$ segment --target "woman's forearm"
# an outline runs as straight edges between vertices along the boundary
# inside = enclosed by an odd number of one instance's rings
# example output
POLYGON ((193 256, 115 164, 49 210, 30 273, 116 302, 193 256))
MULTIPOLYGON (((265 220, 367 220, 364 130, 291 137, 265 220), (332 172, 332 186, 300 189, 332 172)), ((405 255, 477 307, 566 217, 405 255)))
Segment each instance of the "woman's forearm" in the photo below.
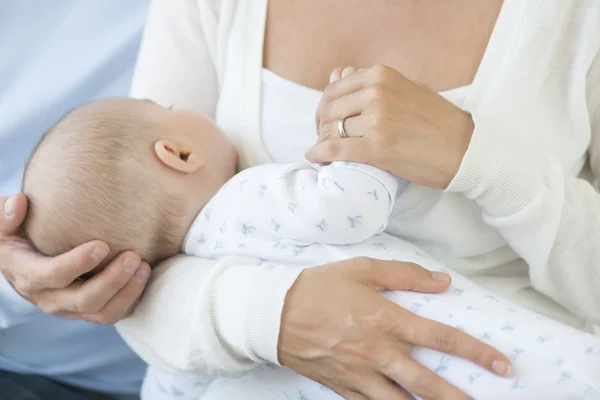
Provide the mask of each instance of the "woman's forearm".
POLYGON ((277 363, 277 346, 283 302, 287 292, 302 270, 298 268, 246 265, 242 259, 228 258, 218 262, 187 256, 178 256, 165 262, 154 271, 154 275, 133 315, 117 324, 117 329, 129 345, 148 363, 167 372, 209 377, 238 374, 250 370, 260 363, 268 362, 277 363))
MULTIPOLYGON (((477 129, 459 172, 447 190, 461 193, 474 200, 481 206, 486 222, 497 229, 517 253, 529 264, 531 280, 534 288, 555 300, 577 315, 600 323, 600 248, 597 244, 600 240, 600 196, 588 181, 574 176, 565 169, 562 160, 537 148, 528 147, 505 132, 496 132, 494 127, 475 117, 477 129)), ((600 112, 592 113, 592 124, 597 123, 594 119, 600 118, 600 112)), ((595 135, 600 135, 596 127, 595 135)))

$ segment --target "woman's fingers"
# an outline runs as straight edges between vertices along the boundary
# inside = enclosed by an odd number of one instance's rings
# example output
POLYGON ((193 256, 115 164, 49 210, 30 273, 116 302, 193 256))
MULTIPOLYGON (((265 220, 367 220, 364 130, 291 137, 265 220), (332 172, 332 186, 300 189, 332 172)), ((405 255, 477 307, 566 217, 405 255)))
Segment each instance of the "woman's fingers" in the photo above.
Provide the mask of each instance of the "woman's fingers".
POLYGON ((366 284, 372 289, 379 291, 386 290, 398 290, 411 291, 425 293, 438 293, 446 290, 449 286, 451 282, 451 276, 445 273, 434 271, 430 271, 414 263, 386 260, 378 260, 365 257, 353 259, 353 276, 366 284))
POLYGON ((414 398, 410 394, 383 375, 376 375, 366 384, 360 387, 361 391, 368 399, 377 400, 413 400, 414 398))
POLYGON ((337 161, 350 161, 369 164, 369 160, 373 157, 372 145, 370 139, 362 137, 350 137, 348 138, 337 138, 331 139, 318 143, 308 150, 305 156, 310 162, 317 163, 321 163, 337 161))
POLYGON ((131 279, 110 299, 102 309, 94 313, 80 313, 74 312, 61 314, 69 319, 81 319, 94 322, 101 324, 113 324, 130 314, 141 296, 151 273, 150 267, 146 262, 142 262, 131 279))
POLYGON ((330 83, 337 81, 341 79, 341 75, 343 70, 342 68, 335 68, 331 73, 330 75, 329 82, 330 83))
POLYGON ((381 372, 414 395, 419 397, 424 400, 468 400, 471 398, 449 383, 415 361, 406 355, 400 354, 397 359, 389 363, 381 369, 381 372))
POLYGON ((339 137, 338 126, 338 121, 342 118, 346 118, 344 124, 344 128, 348 136, 358 137, 366 135, 365 129, 369 128, 358 116, 365 110, 366 102, 362 90, 340 98, 333 101, 321 104, 319 112, 319 137, 320 141, 326 140, 335 137, 339 137))
MULTIPOLYGON (((509 358, 494 348, 469 335, 458 329, 427 319, 415 316, 403 326, 396 325, 396 332, 399 339, 418 346, 425 347, 439 351, 443 353, 459 357, 471 361, 492 372, 500 376, 507 377, 512 374, 512 367, 509 358)), ((400 307, 402 313, 406 311, 400 307)))
POLYGON ((403 75, 389 67, 378 65, 373 67, 360 69, 349 74, 342 79, 330 83, 324 92, 324 98, 328 101, 332 101, 338 98, 371 86, 377 86, 386 87, 393 83, 398 82, 398 79, 406 79, 403 75))

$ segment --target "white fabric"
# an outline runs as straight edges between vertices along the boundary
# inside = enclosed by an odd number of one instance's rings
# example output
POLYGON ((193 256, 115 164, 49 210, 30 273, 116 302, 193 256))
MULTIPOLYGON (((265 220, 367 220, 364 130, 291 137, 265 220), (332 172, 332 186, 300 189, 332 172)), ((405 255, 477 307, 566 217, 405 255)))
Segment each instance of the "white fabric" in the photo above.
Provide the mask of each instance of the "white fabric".
MULTIPOLYGON (((408 240, 465 275, 527 307, 583 329, 588 322, 600 322, 600 246, 600 198, 590 183, 589 170, 583 166, 589 150, 592 169, 600 168, 600 58, 594 63, 600 48, 600 3, 595 0, 505 0, 484 58, 463 106, 472 113, 477 130, 459 173, 446 192, 410 184, 396 204, 387 232, 408 240)), ((119 326, 126 341, 150 363, 169 371, 203 376, 247 371, 256 365, 252 356, 277 363, 275 338, 280 321, 282 297, 296 279, 289 268, 275 265, 252 268, 232 260, 217 262, 180 257, 161 266, 135 314, 119 326), (236 304, 239 315, 254 315, 257 321, 234 319, 214 304, 236 304), (223 337, 238 337, 240 341, 226 345, 223 337), (208 297, 214 300, 209 305, 201 302, 208 297)), ((241 152, 242 168, 270 161, 260 125, 271 113, 262 107, 262 53, 267 0, 183 0, 177 1, 155 0, 135 75, 132 94, 167 105, 198 110, 214 117, 241 152)), ((290 99, 279 104, 278 112, 289 117, 296 112, 290 99)), ((280 140, 297 135, 315 135, 289 127, 280 140)))
MULTIPOLYGON (((315 112, 322 96, 322 92, 314 89, 297 84, 282 77, 269 70, 262 68, 262 95, 261 128, 263 142, 271 162, 280 163, 293 163, 303 159, 304 153, 315 143, 317 136, 317 131, 315 123, 315 112)), ((446 91, 440 93, 443 97, 462 108, 470 89, 470 85, 446 91)))
MULTIPOLYGON (((447 270, 409 243, 384 233, 394 202, 404 187, 402 181, 376 168, 352 163, 335 163, 324 167, 303 163, 287 165, 268 164, 247 169, 231 179, 207 205, 189 230, 184 246, 184 253, 206 259, 219 259, 233 255, 244 258, 246 263, 286 265, 304 267, 360 256, 416 262, 432 270, 447 270)), ((404 292, 389 292, 385 296, 417 314, 454 326, 486 341, 512 357, 518 378, 507 380, 496 376, 468 362, 423 348, 414 348, 411 355, 419 362, 465 391, 470 397, 482 400, 527 399, 539 398, 553 400, 600 398, 600 338, 535 315, 507 302, 460 276, 455 275, 452 287, 444 294, 427 294, 404 292)), ((342 399, 330 391, 323 391, 321 385, 298 376, 294 372, 271 365, 251 371, 242 378, 224 378, 225 384, 211 384, 205 379, 183 378, 150 369, 144 385, 142 400, 292 398, 300 392, 307 399, 342 399)), ((242 314, 236 304, 224 301, 214 307, 222 311, 215 322, 218 328, 222 323, 222 317, 253 320, 254 316, 242 314)), ((227 347, 244 340, 244 332, 225 332, 221 339, 227 347)), ((260 362, 260 356, 249 354, 250 359, 260 362)), ((208 302, 220 302, 220 298, 211 298, 208 302)))

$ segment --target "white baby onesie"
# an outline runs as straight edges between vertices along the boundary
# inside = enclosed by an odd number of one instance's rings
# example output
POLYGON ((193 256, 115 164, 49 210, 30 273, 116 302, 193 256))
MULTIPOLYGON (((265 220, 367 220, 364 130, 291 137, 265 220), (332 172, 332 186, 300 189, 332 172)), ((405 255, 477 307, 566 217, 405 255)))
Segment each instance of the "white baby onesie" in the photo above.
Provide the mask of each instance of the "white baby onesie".
MULTIPOLYGON (((516 375, 512 378, 500 378, 467 361, 422 348, 412 349, 413 358, 477 400, 531 399, 562 400, 600 399, 600 338, 573 329, 513 305, 447 269, 412 245, 384 232, 397 195, 401 193, 406 183, 379 169, 357 163, 338 162, 325 166, 303 163, 288 165, 264 165, 248 169, 233 177, 205 207, 188 232, 183 251, 197 257, 219 259, 229 256, 243 257, 246 263, 264 263, 309 267, 360 256, 414 262, 428 269, 450 273, 454 279, 451 288, 443 294, 425 294, 399 291, 383 293, 386 297, 417 314, 458 328, 498 348, 513 359, 516 375)), ((195 400, 246 399, 340 400, 339 396, 327 388, 284 367, 264 365, 240 377, 211 380, 172 376, 150 367, 142 390, 142 400, 176 399, 195 400)))

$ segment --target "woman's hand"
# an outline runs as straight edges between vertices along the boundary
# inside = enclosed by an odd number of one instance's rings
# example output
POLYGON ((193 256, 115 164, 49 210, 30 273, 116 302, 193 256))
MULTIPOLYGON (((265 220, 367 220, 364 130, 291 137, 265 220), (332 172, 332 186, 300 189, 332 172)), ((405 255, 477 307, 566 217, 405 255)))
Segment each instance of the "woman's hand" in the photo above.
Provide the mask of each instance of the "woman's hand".
POLYGON ((414 264, 363 258, 348 260, 333 264, 304 270, 288 293, 284 308, 278 349, 280 362, 298 372, 329 387, 346 399, 390 400, 413 399, 403 389, 425 400, 441 399, 448 400, 469 399, 466 395, 432 372, 414 361, 409 354, 410 348, 414 345, 433 349, 469 360, 504 377, 511 373, 510 361, 500 352, 459 330, 418 316, 377 294, 377 290, 407 290, 428 293, 442 292, 449 287, 450 277, 444 273, 430 272, 414 264))
POLYGON ((471 116, 428 88, 411 81, 394 69, 382 66, 355 71, 350 67, 332 72, 332 83, 326 88, 317 112, 317 120, 319 132, 319 143, 309 150, 306 157, 312 162, 320 163, 341 160, 365 163, 378 167, 417 184, 442 189, 446 188, 457 173, 470 142, 474 127, 471 116), (344 128, 349 138, 341 138, 338 131, 338 121, 345 117, 344 128))
POLYGON ((84 244, 58 257, 48 258, 36 253, 18 232, 27 212, 27 198, 21 194, 9 198, 0 196, 0 271, 20 295, 34 304, 47 313, 104 324, 113 324, 129 314, 133 309, 143 291, 150 274, 150 267, 133 252, 124 252, 101 272, 84 282, 77 281, 78 277, 94 269, 109 253, 109 247, 103 242, 95 241, 84 244))

